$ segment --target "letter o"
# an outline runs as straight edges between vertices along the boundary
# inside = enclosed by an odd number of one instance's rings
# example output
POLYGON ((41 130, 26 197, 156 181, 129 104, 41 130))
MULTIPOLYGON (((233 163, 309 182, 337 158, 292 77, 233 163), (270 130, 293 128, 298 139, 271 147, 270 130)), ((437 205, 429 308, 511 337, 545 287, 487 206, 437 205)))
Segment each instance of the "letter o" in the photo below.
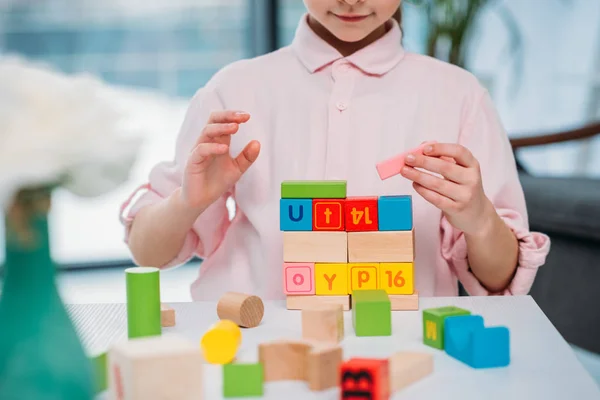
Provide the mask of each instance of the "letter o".
POLYGON ((301 274, 295 274, 292 279, 294 284, 298 286, 301 286, 304 282, 304 276, 301 274))

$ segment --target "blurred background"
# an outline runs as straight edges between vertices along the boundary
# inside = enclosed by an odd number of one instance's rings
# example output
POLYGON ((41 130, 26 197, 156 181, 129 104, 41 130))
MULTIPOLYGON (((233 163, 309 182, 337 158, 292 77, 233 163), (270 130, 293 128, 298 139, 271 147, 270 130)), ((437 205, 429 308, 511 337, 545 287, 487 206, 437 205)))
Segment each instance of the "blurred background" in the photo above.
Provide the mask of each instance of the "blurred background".
MULTIPOLYGON (((7 198, 40 175, 71 177, 52 191, 52 207, 49 214, 51 252, 62 271, 78 271, 66 278, 94 287, 80 271, 121 270, 131 264, 118 217, 120 203, 145 180, 152 164, 172 157, 176 135, 191 96, 220 68, 236 60, 257 56, 289 44, 305 7, 300 0, 0 0, 0 127, 0 198, 7 198), (77 136, 77 149, 61 136, 73 138, 85 125, 90 132, 77 136), (74 157, 84 152, 86 161, 74 157)), ((567 340, 577 347, 600 382, 600 363, 593 355, 600 353, 600 313, 588 309, 600 303, 600 134, 600 46, 600 0, 404 0, 404 46, 410 51, 432 55, 471 70, 491 92, 514 146, 529 207, 532 228, 552 235, 553 251, 531 294, 567 340)), ((91 290, 65 293, 69 301, 85 302, 91 290)), ((189 283, 197 270, 184 270, 189 283)), ((0 244, 5 234, 0 223, 0 244)), ((5 255, 0 245, 0 265, 5 255)), ((176 291, 187 293, 187 288, 177 287, 176 291)))

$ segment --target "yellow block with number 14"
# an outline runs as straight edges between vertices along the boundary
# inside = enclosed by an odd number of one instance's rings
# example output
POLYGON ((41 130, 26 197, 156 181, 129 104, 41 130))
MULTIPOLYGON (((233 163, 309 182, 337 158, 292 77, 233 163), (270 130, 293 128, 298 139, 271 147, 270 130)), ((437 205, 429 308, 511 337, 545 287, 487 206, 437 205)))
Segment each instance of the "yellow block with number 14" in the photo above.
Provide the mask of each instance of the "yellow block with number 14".
POLYGON ((405 294, 409 295, 414 293, 414 263, 380 263, 380 289, 384 290, 389 294, 405 294))

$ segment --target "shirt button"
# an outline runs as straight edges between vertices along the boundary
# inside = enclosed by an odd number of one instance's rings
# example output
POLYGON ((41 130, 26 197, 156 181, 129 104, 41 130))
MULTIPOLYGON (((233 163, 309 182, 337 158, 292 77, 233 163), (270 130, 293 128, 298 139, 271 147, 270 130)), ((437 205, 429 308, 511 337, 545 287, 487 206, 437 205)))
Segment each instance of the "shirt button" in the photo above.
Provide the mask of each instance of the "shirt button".
POLYGON ((347 104, 345 102, 341 101, 340 100, 337 104, 337 106, 338 110, 342 111, 347 109, 347 104))

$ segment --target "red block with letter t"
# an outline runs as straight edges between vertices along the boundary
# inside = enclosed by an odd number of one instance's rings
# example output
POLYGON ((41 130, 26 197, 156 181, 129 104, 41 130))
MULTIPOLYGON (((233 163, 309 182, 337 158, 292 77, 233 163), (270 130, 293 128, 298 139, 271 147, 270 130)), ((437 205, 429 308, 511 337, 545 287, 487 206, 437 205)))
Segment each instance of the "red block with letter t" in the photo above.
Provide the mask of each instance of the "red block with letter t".
POLYGON ((344 231, 345 229, 344 207, 345 199, 313 199, 313 231, 344 231))
POLYGON ((348 197, 345 203, 346 231, 378 231, 378 197, 348 197))

